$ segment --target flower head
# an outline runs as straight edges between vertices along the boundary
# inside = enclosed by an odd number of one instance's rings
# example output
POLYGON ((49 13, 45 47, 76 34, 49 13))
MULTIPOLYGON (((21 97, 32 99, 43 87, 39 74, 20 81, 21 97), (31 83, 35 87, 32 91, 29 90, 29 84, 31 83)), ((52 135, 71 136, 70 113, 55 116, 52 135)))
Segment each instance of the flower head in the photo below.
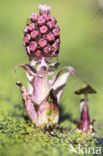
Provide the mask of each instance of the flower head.
POLYGON ((51 7, 49 6, 43 5, 39 5, 39 14, 36 14, 32 13, 32 14, 29 18, 23 32, 24 32, 24 35, 23 44, 26 49, 27 55, 28 55, 30 59, 35 59, 39 60, 43 57, 45 57, 46 60, 51 59, 54 57, 57 57, 59 53, 60 35, 60 30, 56 20, 54 17, 50 15, 50 11, 51 7), (39 50, 39 54, 37 53, 39 50), (56 42, 59 41, 58 43, 56 42))

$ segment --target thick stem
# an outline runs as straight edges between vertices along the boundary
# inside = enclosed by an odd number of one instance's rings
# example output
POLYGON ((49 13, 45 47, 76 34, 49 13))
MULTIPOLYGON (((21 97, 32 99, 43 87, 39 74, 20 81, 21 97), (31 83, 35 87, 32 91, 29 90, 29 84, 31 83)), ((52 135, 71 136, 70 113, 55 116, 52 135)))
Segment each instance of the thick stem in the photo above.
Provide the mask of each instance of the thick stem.
POLYGON ((83 108, 81 114, 81 119, 82 121, 86 121, 90 122, 89 114, 88 103, 88 99, 86 93, 85 95, 83 108))
POLYGON ((81 122, 83 131, 86 131, 86 133, 89 129, 90 121, 89 112, 88 105, 88 101, 87 94, 85 94, 84 103, 81 114, 81 122))
POLYGON ((33 83, 33 89, 32 100, 35 104, 40 105, 41 102, 46 98, 49 93, 50 90, 48 78, 48 72, 44 66, 42 66, 39 70, 36 77, 35 78, 34 82, 33 83))
POLYGON ((38 111, 38 121, 37 126, 40 127, 44 127, 50 125, 57 125, 59 118, 59 109, 58 105, 57 98, 55 95, 53 90, 51 90, 49 94, 42 102, 39 106, 38 111))

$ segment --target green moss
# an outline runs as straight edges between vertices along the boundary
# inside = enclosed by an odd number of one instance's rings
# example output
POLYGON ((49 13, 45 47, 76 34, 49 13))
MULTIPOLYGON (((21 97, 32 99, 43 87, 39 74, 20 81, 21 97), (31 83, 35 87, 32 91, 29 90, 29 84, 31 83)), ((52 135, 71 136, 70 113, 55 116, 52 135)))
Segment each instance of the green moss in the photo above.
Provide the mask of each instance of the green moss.
POLYGON ((43 155, 47 154, 50 155, 53 149, 55 154, 56 151, 56 155, 62 154, 65 153, 65 155, 68 155, 68 151, 72 148, 70 148, 70 144, 72 144, 76 151, 78 148, 78 144, 82 146, 83 147, 88 146, 86 147, 91 147, 96 148, 96 144, 98 144, 97 140, 95 139, 89 134, 84 133, 80 132, 75 133, 71 130, 68 131, 68 132, 64 130, 62 134, 58 129, 54 129, 54 138, 53 136, 49 136, 45 134, 44 134, 42 130, 38 128, 35 128, 28 120, 28 122, 23 119, 22 117, 18 117, 18 119, 12 116, 12 115, 7 114, 6 113, 7 117, 5 121, 5 113, 1 115, 0 120, 0 142, 1 140, 0 149, 2 154, 7 152, 6 151, 6 149, 4 153, 4 148, 7 149, 9 155, 14 155, 12 154, 16 152, 16 156, 17 155, 23 151, 27 150, 26 155, 29 154, 33 154, 34 151, 39 154, 42 152, 43 152, 42 156, 43 155), (18 147, 19 149, 19 151, 15 151, 18 147))

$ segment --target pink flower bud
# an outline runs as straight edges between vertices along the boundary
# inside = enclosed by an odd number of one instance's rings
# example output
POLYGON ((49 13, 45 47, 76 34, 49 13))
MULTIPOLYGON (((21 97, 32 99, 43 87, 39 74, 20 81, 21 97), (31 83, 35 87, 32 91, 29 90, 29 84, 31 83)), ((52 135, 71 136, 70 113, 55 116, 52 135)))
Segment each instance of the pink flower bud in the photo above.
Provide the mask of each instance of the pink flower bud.
POLYGON ((28 30, 33 31, 31 30, 35 29, 35 24, 34 23, 30 23, 28 27, 28 30))
POLYGON ((54 28, 53 31, 53 32, 55 36, 55 37, 60 35, 59 29, 58 28, 54 28))
POLYGON ((43 16, 40 16, 38 19, 38 24, 42 25, 43 24, 45 23, 45 18, 44 20, 43 16))
POLYGON ((51 47, 52 46, 48 45, 44 48, 44 53, 47 54, 49 54, 51 51, 51 47))
POLYGON ((53 16, 52 17, 51 15, 51 19, 56 25, 57 21, 53 16))
POLYGON ((46 21, 47 21, 51 20, 51 16, 50 15, 46 15, 45 13, 44 17, 46 21))
POLYGON ((24 36, 24 42, 27 43, 28 43, 30 39, 30 35, 29 34, 26 34, 25 38, 24 36))
POLYGON ((50 41, 54 41, 55 39, 54 34, 53 33, 49 33, 47 36, 47 39, 50 41))
POLYGON ((38 14, 36 14, 32 13, 32 14, 29 18, 33 21, 38 19, 38 14))
POLYGON ((37 30, 33 30, 30 35, 31 35, 31 37, 35 39, 38 35, 38 31, 37 30))
POLYGON ((37 57, 40 57, 41 55, 41 51, 39 50, 37 50, 34 55, 37 57))
POLYGON ((37 43, 33 41, 30 43, 30 51, 32 51, 32 52, 36 50, 37 46, 37 43))
POLYGON ((60 43, 60 39, 57 39, 56 41, 59 45, 60 43))
POLYGON ((28 32, 28 26, 26 26, 23 31, 24 33, 24 34, 28 32))
POLYGON ((55 23, 52 21, 48 22, 47 24, 49 27, 51 29, 55 27, 55 23))
POLYGON ((59 50, 59 45, 57 41, 53 44, 52 48, 53 52, 55 52, 59 50))
POLYGON ((44 48, 47 44, 47 41, 43 38, 41 38, 38 43, 40 46, 40 47, 44 48))
POLYGON ((44 34, 47 32, 48 28, 46 26, 42 26, 41 28, 40 26, 40 31, 43 35, 44 34))

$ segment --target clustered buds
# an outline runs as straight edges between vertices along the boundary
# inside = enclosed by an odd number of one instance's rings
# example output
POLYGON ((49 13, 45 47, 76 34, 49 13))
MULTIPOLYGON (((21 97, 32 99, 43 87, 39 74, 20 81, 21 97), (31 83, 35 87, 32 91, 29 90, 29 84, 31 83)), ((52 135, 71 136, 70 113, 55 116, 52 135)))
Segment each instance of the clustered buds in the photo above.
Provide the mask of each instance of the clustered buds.
POLYGON ((52 59, 53 57, 57 57, 59 52, 60 38, 60 30, 56 20, 53 16, 50 15, 50 7, 49 7, 45 5, 44 6, 40 5, 39 8, 39 14, 35 14, 33 13, 29 18, 23 32, 24 32, 24 35, 23 44, 26 49, 27 55, 30 57, 28 58, 42 59, 40 58, 45 57, 47 59, 52 59))

